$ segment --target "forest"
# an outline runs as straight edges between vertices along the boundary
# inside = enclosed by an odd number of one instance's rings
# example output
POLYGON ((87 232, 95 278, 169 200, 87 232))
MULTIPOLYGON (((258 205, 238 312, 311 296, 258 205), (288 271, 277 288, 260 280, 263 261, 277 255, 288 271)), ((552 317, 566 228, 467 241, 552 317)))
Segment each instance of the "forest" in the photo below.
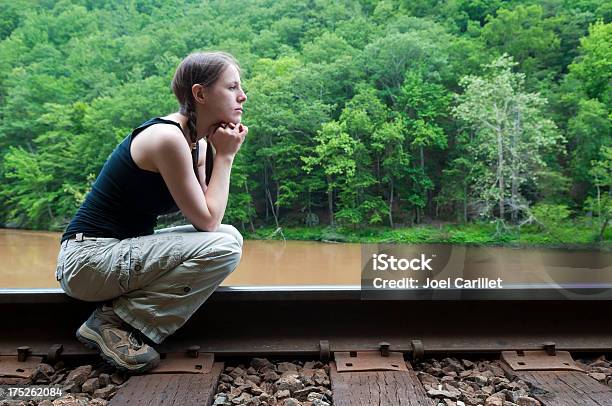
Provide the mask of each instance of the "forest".
MULTIPOLYGON (((323 239, 341 235, 386 236, 386 240, 472 242, 484 234, 497 241, 515 241, 517 235, 532 235, 535 242, 594 243, 610 245, 612 208, 612 24, 612 4, 603 0, 291 0, 207 1, 179 0, 0 0, 0 222, 4 227, 63 231, 87 194, 111 151, 137 126, 151 117, 164 116, 179 109, 169 85, 178 63, 192 51, 221 49, 237 57, 247 98, 243 118, 250 132, 233 165, 229 203, 223 220, 249 235, 323 239)), ((160 217, 160 225, 180 223, 182 217, 160 217)))

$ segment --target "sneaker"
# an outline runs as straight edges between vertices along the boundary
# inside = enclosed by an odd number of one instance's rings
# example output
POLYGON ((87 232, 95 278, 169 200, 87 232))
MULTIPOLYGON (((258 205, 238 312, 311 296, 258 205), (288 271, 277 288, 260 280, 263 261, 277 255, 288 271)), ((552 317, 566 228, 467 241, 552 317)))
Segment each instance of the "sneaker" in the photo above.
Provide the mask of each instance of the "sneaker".
POLYGON ((122 371, 138 373, 147 371, 159 365, 160 356, 154 348, 142 342, 138 334, 129 331, 122 319, 117 316, 111 307, 104 305, 93 312, 86 322, 81 325, 76 334, 78 340, 84 343, 87 347, 99 350, 102 357, 113 366, 122 371))

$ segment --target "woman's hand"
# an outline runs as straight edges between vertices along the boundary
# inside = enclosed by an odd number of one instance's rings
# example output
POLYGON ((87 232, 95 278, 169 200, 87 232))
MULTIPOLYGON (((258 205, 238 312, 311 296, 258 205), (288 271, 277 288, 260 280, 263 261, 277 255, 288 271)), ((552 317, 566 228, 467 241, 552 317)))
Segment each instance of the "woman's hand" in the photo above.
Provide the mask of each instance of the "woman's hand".
POLYGON ((248 127, 242 124, 224 123, 219 125, 219 126, 208 138, 218 155, 225 156, 234 157, 239 150, 248 132, 248 127))

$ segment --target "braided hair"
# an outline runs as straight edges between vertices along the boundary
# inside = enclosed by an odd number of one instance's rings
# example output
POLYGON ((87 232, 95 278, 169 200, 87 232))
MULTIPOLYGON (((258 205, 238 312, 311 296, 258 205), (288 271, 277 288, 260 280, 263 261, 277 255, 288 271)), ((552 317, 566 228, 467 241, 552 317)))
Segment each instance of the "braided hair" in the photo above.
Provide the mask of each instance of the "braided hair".
MULTIPOLYGON (((172 82, 172 89, 180 105, 180 114, 187 116, 187 125, 188 126, 194 171, 199 181, 197 166, 197 118, 195 101, 192 92, 192 86, 195 84, 200 84, 205 87, 213 85, 219 78, 223 72, 229 65, 233 65, 239 70, 239 66, 235 58, 230 54, 223 52, 196 52, 187 56, 179 65, 174 75, 172 82)), ((207 139, 205 172, 206 176, 206 185, 208 185, 212 173, 213 165, 212 146, 207 139)))

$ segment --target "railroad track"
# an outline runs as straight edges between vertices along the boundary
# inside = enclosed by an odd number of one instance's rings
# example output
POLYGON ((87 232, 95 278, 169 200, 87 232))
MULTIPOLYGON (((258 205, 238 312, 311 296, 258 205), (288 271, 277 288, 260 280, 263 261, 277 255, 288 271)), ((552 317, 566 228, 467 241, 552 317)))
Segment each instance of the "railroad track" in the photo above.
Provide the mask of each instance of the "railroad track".
MULTIPOLYGON (((429 357, 467 357, 482 356, 501 359, 507 376, 529 381, 536 390, 533 394, 543 405, 612 405, 612 388, 604 385, 572 366, 571 354, 603 354, 612 352, 612 301, 522 300, 362 300, 359 289, 352 287, 318 287, 292 288, 275 287, 271 288, 220 288, 181 330, 161 344, 158 350, 166 356, 164 372, 132 377, 112 399, 111 404, 162 404, 211 404, 225 360, 255 357, 313 359, 328 363, 334 405, 404 404, 413 405, 437 404, 427 394, 413 369, 413 361, 429 357)), ((21 360, 24 377, 30 365, 42 358, 76 363, 95 356, 94 352, 83 347, 74 337, 74 331, 92 311, 96 304, 77 301, 56 290, 0 290, 0 312, 3 316, 0 339, 0 376, 21 360)), ((548 293, 531 291, 532 297, 543 297, 548 293)))

